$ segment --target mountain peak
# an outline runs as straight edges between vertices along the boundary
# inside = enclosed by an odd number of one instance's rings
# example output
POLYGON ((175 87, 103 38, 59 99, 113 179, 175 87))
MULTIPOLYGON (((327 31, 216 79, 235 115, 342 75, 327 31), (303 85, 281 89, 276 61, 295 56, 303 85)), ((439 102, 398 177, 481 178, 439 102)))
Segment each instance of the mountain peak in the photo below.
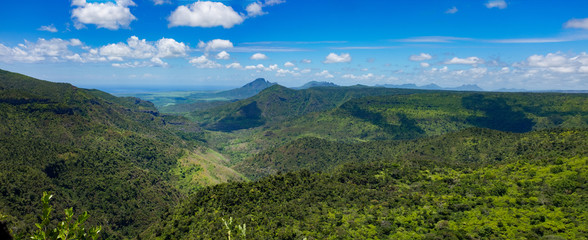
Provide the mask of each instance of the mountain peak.
POLYGON ((314 87, 337 87, 339 86, 331 82, 321 81, 322 82, 316 81, 311 81, 307 83, 300 87, 294 88, 295 89, 306 89, 314 87))
POLYGON ((268 81, 263 78, 258 78, 253 81, 244 85, 242 88, 266 88, 275 84, 268 81))

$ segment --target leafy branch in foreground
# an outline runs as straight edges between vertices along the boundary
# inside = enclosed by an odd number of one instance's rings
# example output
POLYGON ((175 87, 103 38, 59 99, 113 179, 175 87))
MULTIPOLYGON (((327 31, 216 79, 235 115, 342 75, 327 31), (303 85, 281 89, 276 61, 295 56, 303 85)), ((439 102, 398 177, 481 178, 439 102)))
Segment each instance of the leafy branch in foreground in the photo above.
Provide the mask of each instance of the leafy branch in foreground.
POLYGON ((50 214, 53 209, 49 203, 50 199, 54 196, 44 191, 41 199, 43 208, 41 218, 41 223, 36 223, 37 230, 31 237, 31 239, 39 240, 52 239, 79 239, 81 240, 90 239, 94 240, 98 238, 98 233, 102 230, 101 226, 94 227, 87 230, 84 224, 89 216, 87 212, 85 212, 75 220, 74 219, 73 208, 65 209, 65 221, 59 222, 56 228, 52 228, 50 225, 50 214))
MULTIPOLYGON (((228 240, 231 240, 231 234, 233 227, 233 218, 231 217, 230 216, 229 221, 226 221, 223 217, 222 220, 224 225, 226 230, 227 230, 228 240)), ((243 225, 237 225, 238 229, 238 231, 243 238, 244 239, 246 239, 246 224, 241 224, 243 225)))

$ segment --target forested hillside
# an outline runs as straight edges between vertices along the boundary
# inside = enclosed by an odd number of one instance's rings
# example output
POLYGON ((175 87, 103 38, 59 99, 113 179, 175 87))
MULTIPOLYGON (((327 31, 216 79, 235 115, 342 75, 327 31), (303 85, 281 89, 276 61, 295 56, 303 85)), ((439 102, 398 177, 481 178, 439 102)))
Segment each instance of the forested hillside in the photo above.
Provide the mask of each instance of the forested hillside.
POLYGON ((229 156, 236 163, 262 151, 284 144, 302 137, 312 137, 347 142, 359 142, 375 140, 404 139, 412 139, 439 135, 473 127, 479 127, 512 132, 521 132, 558 127, 588 127, 588 94, 532 93, 480 93, 412 90, 373 88, 315 88, 307 90, 314 96, 315 91, 330 96, 320 101, 302 100, 293 97, 285 99, 280 103, 280 90, 295 96, 308 93, 273 86, 255 97, 217 108, 222 114, 218 112, 200 112, 201 116, 228 116, 211 125, 226 124, 249 128, 225 133, 217 131, 207 132, 206 138, 216 149, 229 156), (255 107, 261 102, 270 102, 266 105, 273 106, 272 110, 262 110, 255 107), (266 95, 273 96, 274 100, 257 101, 266 95), (271 118, 264 117, 266 111, 271 118), (296 108, 305 110, 297 113, 296 108), (239 105, 241 110, 235 110, 239 105))
MULTIPOLYGON (((199 176, 204 168, 197 157, 198 153, 209 151, 197 141, 202 135, 198 126, 180 117, 161 116, 151 103, 135 98, 117 98, 101 91, 80 89, 68 84, 51 83, 0 70, 0 162, 0 212, 13 221, 12 230, 17 234, 29 231, 40 214, 40 197, 43 191, 51 191, 58 200, 55 211, 62 212, 65 207, 73 207, 76 212, 89 211, 93 217, 89 220, 91 224, 104 226, 103 237, 133 237, 147 227, 159 214, 179 201, 185 194, 202 185, 206 180, 193 182, 189 189, 181 189, 182 176, 186 179, 185 171, 192 169, 188 177, 199 176)), ((239 180, 238 174, 228 170, 225 174, 239 180)))
POLYGON ((366 87, 362 86, 344 87, 322 87, 299 90, 293 90, 279 85, 275 85, 264 90, 257 95, 253 97, 233 103, 201 111, 197 111, 190 114, 190 117, 200 123, 208 129, 220 131, 231 131, 252 128, 266 125, 270 126, 283 123, 283 121, 295 118, 310 113, 328 110, 336 107, 351 99, 368 96, 381 95, 412 94, 420 90, 393 89, 366 87))
POLYGON ((507 133, 477 129, 463 131, 438 138, 397 142, 377 142, 363 145, 345 146, 335 143, 312 144, 300 147, 301 154, 287 159, 298 160, 296 164, 305 165, 312 170, 329 170, 325 166, 342 159, 331 171, 320 172, 305 170, 272 175, 255 182, 222 184, 207 188, 197 193, 163 218, 160 223, 146 232, 145 237, 161 239, 221 239, 227 237, 227 231, 232 231, 235 239, 513 239, 585 239, 588 235, 588 194, 585 189, 588 182, 587 131, 582 129, 570 130, 546 130, 523 134, 507 133), (224 224, 230 217, 234 221, 228 230, 224 224), (244 224, 246 238, 241 232, 244 224))

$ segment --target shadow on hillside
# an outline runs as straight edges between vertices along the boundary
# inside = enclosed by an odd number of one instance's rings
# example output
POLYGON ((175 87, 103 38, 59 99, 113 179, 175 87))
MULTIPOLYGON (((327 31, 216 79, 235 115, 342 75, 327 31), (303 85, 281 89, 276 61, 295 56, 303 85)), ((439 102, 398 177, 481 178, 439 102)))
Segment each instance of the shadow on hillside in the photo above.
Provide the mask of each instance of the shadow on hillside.
POLYGON ((520 133, 531 131, 535 124, 531 119, 527 118, 523 112, 515 111, 506 102, 503 98, 490 99, 480 94, 475 94, 462 98, 462 105, 464 108, 476 111, 483 111, 486 115, 483 117, 472 116, 467 119, 469 123, 475 126, 480 127, 503 131, 506 131, 520 133))

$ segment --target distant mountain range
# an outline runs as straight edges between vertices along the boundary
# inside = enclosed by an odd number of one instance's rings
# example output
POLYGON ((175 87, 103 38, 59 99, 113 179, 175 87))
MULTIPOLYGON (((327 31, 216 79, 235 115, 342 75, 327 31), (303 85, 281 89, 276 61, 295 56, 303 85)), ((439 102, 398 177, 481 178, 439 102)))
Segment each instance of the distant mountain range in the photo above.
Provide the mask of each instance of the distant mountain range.
POLYGON ((382 85, 376 85, 376 87, 396 88, 409 89, 433 90, 440 90, 461 91, 485 91, 485 90, 474 84, 470 85, 463 85, 458 87, 448 88, 443 88, 435 84, 431 84, 420 86, 415 85, 417 84, 403 84, 399 85, 389 84, 386 84, 382 85))
POLYGON ((295 89, 306 89, 316 87, 339 87, 339 85, 337 85, 331 82, 321 81, 322 82, 315 81, 311 81, 299 87, 292 88, 295 89))
POLYGON ((242 86, 242 87, 224 91, 212 93, 194 93, 186 98, 203 99, 225 99, 229 100, 236 99, 243 99, 251 97, 257 94, 263 90, 278 83, 273 83, 268 81, 263 78, 259 78, 242 86))

